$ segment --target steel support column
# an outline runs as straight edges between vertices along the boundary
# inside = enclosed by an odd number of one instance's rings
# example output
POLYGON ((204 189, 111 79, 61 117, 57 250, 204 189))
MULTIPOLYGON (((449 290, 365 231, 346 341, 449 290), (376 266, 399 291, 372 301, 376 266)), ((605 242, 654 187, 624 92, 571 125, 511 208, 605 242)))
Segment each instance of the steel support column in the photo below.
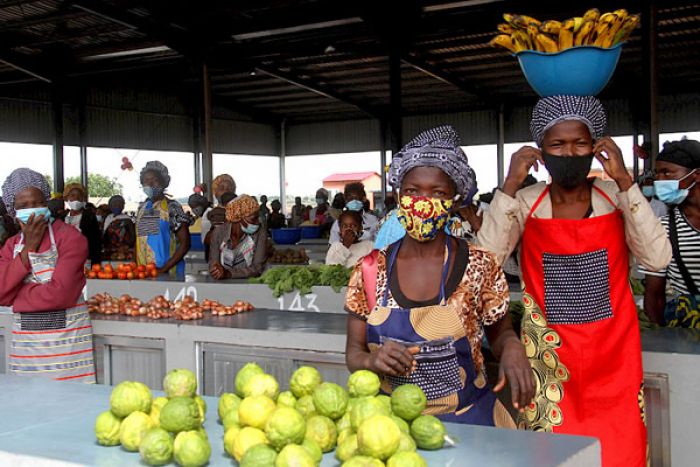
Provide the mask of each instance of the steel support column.
POLYGON ((648 106, 647 110, 650 150, 650 156, 645 163, 645 169, 654 168, 659 149, 658 93, 659 70, 658 57, 658 10, 655 0, 648 1, 648 8, 646 14, 642 14, 644 39, 644 65, 648 76, 647 80, 648 106))
POLYGON ((498 109, 498 118, 497 141, 497 186, 502 187, 505 179, 505 111, 504 106, 502 103, 498 109))
POLYGON ((380 163, 381 187, 382 196, 382 200, 385 200, 387 195, 387 174, 386 170, 387 162, 386 154, 387 150, 387 125, 385 120, 383 118, 378 122, 380 123, 379 127, 380 129, 379 133, 380 163))
POLYGON ((61 89, 55 84, 52 88, 52 115, 53 137, 53 159, 54 169, 53 173, 54 181, 53 191, 57 192, 62 192, 64 187, 64 140, 63 109, 63 102, 61 89))
POLYGON ((80 98, 78 109, 79 142, 80 160, 80 175, 81 183, 88 191, 89 189, 87 150, 86 136, 87 126, 86 115, 85 96, 83 92, 80 98))
POLYGON ((282 206, 282 213, 286 215, 287 214, 286 197, 286 154, 287 150, 286 145, 286 120, 283 119, 280 125, 280 135, 279 139, 280 143, 279 150, 279 161, 280 183, 280 202, 282 206))
POLYGON ((202 87, 203 107, 202 124, 203 130, 202 134, 203 140, 201 162, 201 177, 204 183, 211 188, 213 177, 213 161, 211 140, 212 122, 211 87, 209 72, 207 65, 203 63, 202 68, 202 87))
POLYGON ((402 110, 401 55, 398 51, 392 50, 389 55, 389 73, 390 95, 389 118, 390 147, 393 155, 399 152, 402 146, 403 137, 402 132, 402 110))

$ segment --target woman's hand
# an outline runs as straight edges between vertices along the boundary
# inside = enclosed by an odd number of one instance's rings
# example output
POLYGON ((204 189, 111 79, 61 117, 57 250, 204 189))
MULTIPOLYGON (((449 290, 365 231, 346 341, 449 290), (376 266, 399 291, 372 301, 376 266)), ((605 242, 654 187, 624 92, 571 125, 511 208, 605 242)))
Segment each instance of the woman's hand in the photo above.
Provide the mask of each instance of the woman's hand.
POLYGON ((523 345, 517 337, 513 337, 506 341, 503 348, 500 361, 499 374, 499 380, 497 384, 494 388, 494 392, 500 392, 505 386, 506 382, 510 383, 512 402, 514 407, 522 411, 528 406, 533 399, 535 394, 535 387, 532 370, 524 349, 523 345))
POLYGON ((544 164, 541 150, 530 146, 525 146, 512 155, 508 175, 503 186, 503 192, 511 197, 515 197, 515 195, 522 185, 529 174, 530 169, 534 167, 535 171, 539 171, 539 166, 544 164))
POLYGON ((225 273, 225 269, 224 268, 221 264, 217 262, 211 267, 210 272, 211 277, 216 280, 220 280, 224 278, 225 273))
POLYGON ((28 220, 27 223, 22 225, 22 231, 24 235, 25 242, 25 246, 30 252, 34 252, 38 251, 48 227, 47 219, 42 215, 36 217, 33 213, 28 220))
POLYGON ((627 191, 633 184, 633 180, 627 170, 621 150, 613 140, 609 137, 603 137, 596 142, 593 150, 595 158, 601 163, 605 171, 617 184, 621 191, 627 191))
POLYGON ((346 230, 342 233, 341 240, 342 242, 345 247, 349 249, 354 243, 357 237, 355 233, 351 230, 346 230))
POLYGON ((378 349, 370 354, 367 365, 369 370, 382 375, 395 376, 405 376, 409 375, 414 371, 417 364, 413 356, 419 351, 419 347, 407 347, 401 344, 391 341, 387 341, 378 349))

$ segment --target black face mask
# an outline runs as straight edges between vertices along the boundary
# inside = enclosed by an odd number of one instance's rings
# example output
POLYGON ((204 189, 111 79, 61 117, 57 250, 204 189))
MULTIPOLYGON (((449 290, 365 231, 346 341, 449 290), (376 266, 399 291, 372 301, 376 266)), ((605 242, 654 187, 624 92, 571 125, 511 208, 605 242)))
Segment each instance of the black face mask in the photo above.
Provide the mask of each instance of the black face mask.
POLYGON ((543 157, 545 166, 552 178, 553 182, 565 189, 573 189, 585 183, 590 172, 593 158, 593 154, 586 156, 556 156, 543 152, 543 157))

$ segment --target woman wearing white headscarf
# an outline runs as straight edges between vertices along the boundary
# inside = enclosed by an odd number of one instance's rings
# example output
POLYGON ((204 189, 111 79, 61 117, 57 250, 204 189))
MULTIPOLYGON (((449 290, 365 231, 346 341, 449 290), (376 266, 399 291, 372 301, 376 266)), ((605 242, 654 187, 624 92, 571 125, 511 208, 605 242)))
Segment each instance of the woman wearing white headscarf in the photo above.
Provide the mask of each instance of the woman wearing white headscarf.
POLYGON ((10 370, 13 374, 50 377, 54 380, 95 383, 91 322, 87 308, 81 296, 86 281, 83 269, 88 256, 88 242, 79 231, 60 220, 52 220, 47 206, 50 193, 48 184, 42 175, 29 169, 21 168, 12 172, 2 186, 3 198, 9 214, 19 222, 22 232, 7 240, 0 253, 0 305, 12 307, 14 313, 13 338, 9 363, 10 370))
POLYGON ((525 308, 521 336, 538 384, 535 399, 526 409, 520 423, 534 430, 598 437, 601 441, 603 466, 643 466, 646 461, 646 432, 644 423, 642 358, 636 306, 629 285, 629 251, 649 270, 663 269, 671 259, 671 248, 663 228, 627 170, 620 150, 611 138, 604 136, 606 117, 601 103, 594 97, 556 96, 541 99, 533 111, 531 130, 538 147, 524 147, 513 155, 508 176, 501 190, 496 193, 477 236, 480 244, 495 252, 503 262, 519 244, 524 291, 523 300, 525 308), (549 185, 542 183, 517 191, 532 168, 543 166, 549 171, 552 181, 549 185), (593 158, 600 162, 611 181, 588 180, 593 158))

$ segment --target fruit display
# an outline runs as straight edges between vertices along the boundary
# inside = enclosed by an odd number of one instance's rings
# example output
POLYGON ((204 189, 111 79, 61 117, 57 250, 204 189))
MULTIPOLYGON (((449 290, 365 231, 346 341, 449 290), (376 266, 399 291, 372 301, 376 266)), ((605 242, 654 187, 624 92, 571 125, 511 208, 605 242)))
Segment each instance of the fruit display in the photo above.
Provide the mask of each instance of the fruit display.
POLYGON ((272 264, 297 264, 304 265, 309 263, 309 259, 304 249, 296 249, 288 248, 283 250, 279 250, 273 247, 268 258, 268 262, 272 264))
POLYGON ((301 294, 311 294, 313 286, 330 286, 337 292, 348 284, 352 270, 340 265, 321 265, 319 266, 290 266, 286 267, 282 266, 272 268, 263 273, 260 277, 248 280, 250 283, 259 284, 267 284, 273 291, 273 297, 279 297, 298 289, 301 294))
POLYGON ((143 462, 147 465, 157 466, 168 464, 174 460, 176 464, 185 467, 198 467, 208 464, 211 453, 211 446, 206 432, 203 428, 205 418, 203 400, 196 395, 196 376, 188 369, 176 369, 166 375, 163 382, 167 397, 159 397, 154 400, 150 389, 140 382, 125 381, 115 386, 110 397, 110 410, 102 413, 97 417, 94 430, 98 444, 105 446, 122 446, 125 450, 139 453, 143 462))
POLYGON ((115 280, 113 279, 124 280, 143 280, 149 278, 156 278, 158 273, 156 264, 152 263, 145 265, 139 265, 133 263, 121 263, 113 266, 111 263, 101 264, 95 264, 90 268, 85 268, 85 274, 87 278, 92 279, 115 280))
POLYGON ((391 397, 380 395, 379 376, 367 370, 357 371, 350 376, 346 388, 330 382, 323 382, 320 372, 311 366, 300 367, 293 374, 288 384, 289 390, 278 392, 280 385, 273 376, 268 374, 256 362, 250 362, 239 370, 234 381, 235 393, 222 393, 218 405, 220 421, 225 427, 224 450, 242 466, 319 466, 323 453, 335 452, 335 458, 344 466, 392 465, 397 466, 426 466, 427 462, 417 451, 418 447, 425 449, 440 449, 445 442, 455 443, 447 434, 444 425, 435 417, 422 415, 426 399, 422 390, 416 385, 399 386, 391 397), (354 415, 355 423, 349 422, 354 415))
POLYGON ((490 41, 491 46, 504 48, 513 53, 530 50, 548 53, 554 53, 578 46, 592 46, 604 48, 609 48, 626 41, 635 29, 640 26, 641 19, 639 14, 629 14, 624 8, 601 14, 599 10, 594 8, 587 11, 583 16, 571 18, 564 21, 550 20, 543 22, 529 16, 512 14, 507 13, 503 15, 505 22, 498 25, 499 34, 490 41))
POLYGON ((109 315, 120 315, 136 317, 141 316, 156 320, 169 318, 188 321, 192 320, 203 319, 206 313, 210 311, 213 316, 226 316, 254 310, 253 304, 242 301, 237 301, 231 306, 225 306, 216 301, 205 300, 200 304, 190 296, 186 296, 182 300, 172 301, 168 300, 162 295, 157 296, 145 303, 126 294, 121 295, 118 299, 107 293, 97 293, 87 301, 90 313, 109 315))

